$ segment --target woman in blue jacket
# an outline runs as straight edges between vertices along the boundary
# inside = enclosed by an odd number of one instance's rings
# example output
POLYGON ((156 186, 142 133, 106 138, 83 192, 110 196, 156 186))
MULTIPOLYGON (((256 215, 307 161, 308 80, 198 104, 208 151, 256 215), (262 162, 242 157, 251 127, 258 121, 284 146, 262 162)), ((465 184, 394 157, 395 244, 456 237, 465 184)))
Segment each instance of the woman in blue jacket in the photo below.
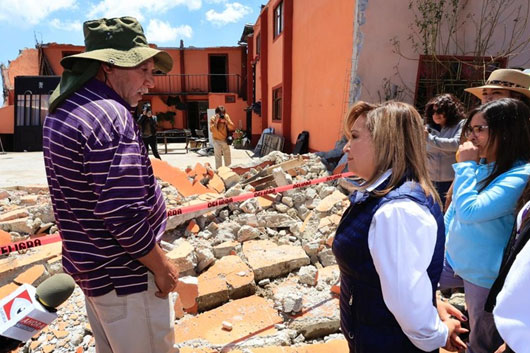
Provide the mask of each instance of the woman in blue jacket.
POLYGON ((352 107, 347 118, 345 131, 349 139, 345 149, 348 156, 348 169, 366 181, 350 197, 351 205, 344 214, 335 236, 333 248, 341 273, 340 297, 341 329, 349 344, 350 352, 361 353, 406 353, 438 351, 438 347, 459 348, 464 347, 455 335, 462 330, 458 321, 446 317, 441 321, 436 308, 435 292, 443 264, 445 232, 438 196, 428 176, 426 165, 426 157, 423 121, 417 111, 406 103, 388 102, 380 106, 359 102, 352 107))
POLYGON ((469 140, 459 147, 459 162, 453 165, 455 176, 453 198, 445 217, 445 223, 447 231, 446 260, 440 280, 440 289, 464 287, 470 323, 469 353, 492 353, 502 342, 494 323, 492 315, 483 309, 489 290, 497 276, 502 259, 504 249, 509 239, 515 218, 515 206, 527 182, 530 172, 530 123, 530 109, 519 100, 505 98, 487 103, 470 112, 464 133, 469 140))

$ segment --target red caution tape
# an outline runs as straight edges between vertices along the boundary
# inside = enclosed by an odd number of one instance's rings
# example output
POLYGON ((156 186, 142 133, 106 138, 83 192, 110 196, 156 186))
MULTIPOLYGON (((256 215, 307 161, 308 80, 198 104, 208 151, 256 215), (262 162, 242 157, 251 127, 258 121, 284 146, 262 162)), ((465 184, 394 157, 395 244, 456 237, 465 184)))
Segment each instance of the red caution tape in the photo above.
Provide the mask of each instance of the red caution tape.
MULTIPOLYGON (((175 216, 190 213, 236 202, 240 202, 252 198, 268 195, 268 194, 279 193, 294 189, 331 181, 345 177, 353 176, 353 173, 347 172, 348 173, 337 174, 320 178, 273 188, 269 188, 264 190, 245 193, 232 197, 219 199, 198 204, 185 206, 170 210, 167 213, 168 216, 175 216)), ((39 238, 11 243, 0 246, 0 250, 1 254, 9 254, 13 252, 53 243, 61 241, 60 235, 57 233, 52 235, 40 237, 39 238)))
POLYGON ((353 176, 353 172, 348 172, 346 173, 338 174, 320 178, 273 188, 269 188, 264 190, 246 193, 232 197, 219 199, 194 205, 185 206, 170 210, 167 212, 168 216, 172 216, 185 214, 223 205, 226 205, 231 203, 244 201, 248 199, 263 196, 274 193, 279 193, 298 188, 307 187, 307 186, 330 181, 345 177, 353 176))
POLYGON ((58 233, 54 233, 56 234, 21 241, 7 244, 0 246, 0 252, 2 255, 17 251, 26 250, 35 247, 49 244, 61 241, 61 237, 58 233))

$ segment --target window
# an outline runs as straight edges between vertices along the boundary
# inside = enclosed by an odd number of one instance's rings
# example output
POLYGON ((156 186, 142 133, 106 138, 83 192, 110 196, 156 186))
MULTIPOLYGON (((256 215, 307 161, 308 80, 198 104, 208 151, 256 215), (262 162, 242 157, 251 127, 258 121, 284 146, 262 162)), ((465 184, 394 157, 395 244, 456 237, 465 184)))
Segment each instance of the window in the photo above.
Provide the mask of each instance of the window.
POLYGON ((282 88, 280 87, 275 89, 274 89, 272 93, 273 99, 273 114, 272 119, 275 120, 281 120, 282 118, 282 88))
POLYGON ((421 111, 429 100, 440 93, 449 93, 453 94, 461 100, 467 109, 479 103, 473 95, 464 92, 465 88, 483 85, 484 80, 488 77, 491 72, 497 69, 506 67, 507 62, 506 58, 497 58, 493 60, 487 57, 453 56, 440 56, 434 57, 430 55, 420 55, 418 69, 418 73, 414 105, 421 111))
POLYGON ((21 94, 17 95, 17 103, 16 126, 41 126, 48 111, 48 105, 49 95, 45 94, 33 94, 30 92, 26 92, 26 94, 21 94))
POLYGON ((280 2, 277 6, 274 11, 274 38, 275 38, 281 34, 283 30, 284 21, 283 20, 283 1, 280 1, 280 2))

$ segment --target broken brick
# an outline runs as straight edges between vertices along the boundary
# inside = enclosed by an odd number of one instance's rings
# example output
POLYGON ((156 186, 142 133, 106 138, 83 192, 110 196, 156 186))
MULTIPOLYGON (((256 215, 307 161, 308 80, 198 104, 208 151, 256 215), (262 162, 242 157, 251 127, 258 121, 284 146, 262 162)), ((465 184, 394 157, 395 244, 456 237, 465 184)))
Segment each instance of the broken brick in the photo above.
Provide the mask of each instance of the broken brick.
POLYGON ((199 296, 197 300, 200 312, 217 306, 231 299, 235 299, 250 295, 255 292, 254 274, 246 264, 237 256, 230 255, 222 258, 204 273, 199 276, 199 296))
POLYGON ((198 287, 198 281, 197 277, 187 276, 179 278, 176 290, 178 292, 182 305, 184 309, 192 308, 196 304, 196 300, 198 296, 199 292, 198 287))
POLYGON ((34 285, 45 273, 45 268, 44 266, 39 264, 31 267, 19 275, 14 279, 14 282, 20 285, 23 284, 27 284, 34 285))
POLYGON ((191 220, 188 224, 186 231, 187 233, 196 234, 200 231, 200 228, 195 221, 196 220, 191 220))
POLYGON ((22 209, 12 210, 14 211, 7 212, 0 214, 0 222, 3 222, 12 220, 20 218, 28 217, 29 213, 27 209, 23 208, 22 209))
POLYGON ((277 245, 273 242, 268 240, 252 240, 247 242, 243 243, 243 252, 248 261, 248 263, 254 272, 255 278, 258 281, 267 277, 272 278, 287 274, 292 271, 310 263, 310 259, 301 247, 288 245, 277 245))
POLYGON ((273 334, 277 332, 274 325, 283 321, 274 308, 272 302, 257 296, 251 296, 241 299, 235 300, 215 309, 201 314, 195 317, 183 318, 175 327, 175 336, 177 343, 183 342, 194 339, 203 339, 211 344, 217 344, 221 345, 228 344, 237 340, 240 341, 247 337, 265 336, 273 334), (228 321, 232 323, 233 327, 232 331, 219 330, 223 321, 228 321))

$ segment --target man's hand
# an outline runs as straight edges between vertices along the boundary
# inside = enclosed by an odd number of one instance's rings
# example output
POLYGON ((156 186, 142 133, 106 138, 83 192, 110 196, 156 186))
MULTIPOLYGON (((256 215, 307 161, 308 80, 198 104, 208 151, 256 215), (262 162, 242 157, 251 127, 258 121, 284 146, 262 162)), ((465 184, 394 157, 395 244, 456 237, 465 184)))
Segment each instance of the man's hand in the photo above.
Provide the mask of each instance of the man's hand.
POLYGON ((154 273, 155 277, 155 282, 159 290, 154 294, 160 298, 166 298, 170 292, 175 291, 177 286, 179 276, 179 272, 176 266, 170 262, 166 260, 165 269, 157 272, 159 273, 154 273))
POLYGON ((443 348, 447 350, 452 352, 464 350, 468 347, 466 345, 458 335, 463 333, 467 333, 469 331, 461 327, 460 321, 450 318, 442 322, 447 325, 449 331, 448 338, 446 344, 443 348))
POLYGON ((154 294, 158 297, 163 298, 167 297, 170 292, 175 291, 179 275, 178 268, 170 262, 167 259, 164 252, 157 243, 152 250, 145 256, 138 259, 143 264, 155 275, 155 282, 159 291, 154 294))

